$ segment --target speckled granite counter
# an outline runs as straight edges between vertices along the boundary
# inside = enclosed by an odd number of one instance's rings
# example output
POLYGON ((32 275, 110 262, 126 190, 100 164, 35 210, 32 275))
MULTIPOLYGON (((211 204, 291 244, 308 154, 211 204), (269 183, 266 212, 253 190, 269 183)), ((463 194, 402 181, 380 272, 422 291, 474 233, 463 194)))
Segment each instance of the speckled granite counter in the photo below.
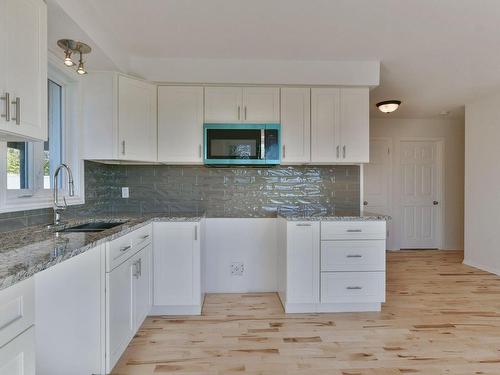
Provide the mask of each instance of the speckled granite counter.
MULTIPOLYGON (((82 218, 82 219, 69 221, 65 226, 71 226, 94 221, 111 221, 115 222, 126 221, 126 223, 101 232, 85 233, 68 232, 64 233, 56 233, 53 229, 49 229, 45 226, 35 226, 20 230, 0 234, 0 290, 10 286, 56 264, 73 257, 101 244, 124 235, 152 222, 173 221, 180 221, 197 222, 201 220, 202 216, 180 215, 171 216, 153 215, 139 217, 131 216, 82 218)), ((60 225, 59 230, 65 227, 60 225)))
POLYGON ((340 211, 324 213, 320 212, 286 213, 279 213, 278 216, 285 219, 289 221, 386 221, 391 220, 391 216, 387 215, 366 212, 362 212, 358 211, 340 211))

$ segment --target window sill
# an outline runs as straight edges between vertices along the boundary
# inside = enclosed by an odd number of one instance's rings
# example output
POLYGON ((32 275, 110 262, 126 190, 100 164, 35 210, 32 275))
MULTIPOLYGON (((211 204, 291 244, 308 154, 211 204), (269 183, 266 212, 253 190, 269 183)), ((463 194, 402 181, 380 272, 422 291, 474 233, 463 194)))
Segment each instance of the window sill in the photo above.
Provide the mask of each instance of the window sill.
MULTIPOLYGON (((14 212, 19 211, 25 211, 46 208, 53 208, 53 201, 52 197, 29 197, 25 198, 10 199, 4 206, 0 208, 0 213, 14 212)), ((84 204, 85 202, 83 197, 76 196, 74 197, 67 197, 66 199, 68 206, 84 204)))

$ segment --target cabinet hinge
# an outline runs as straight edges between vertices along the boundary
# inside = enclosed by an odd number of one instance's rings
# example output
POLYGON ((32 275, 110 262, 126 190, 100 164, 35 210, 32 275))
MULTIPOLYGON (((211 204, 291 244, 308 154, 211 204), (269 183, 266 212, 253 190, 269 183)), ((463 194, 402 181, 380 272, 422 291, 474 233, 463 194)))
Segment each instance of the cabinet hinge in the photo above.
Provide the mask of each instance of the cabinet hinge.
POLYGON ((390 155, 390 148, 388 148, 387 151, 388 155, 390 155))

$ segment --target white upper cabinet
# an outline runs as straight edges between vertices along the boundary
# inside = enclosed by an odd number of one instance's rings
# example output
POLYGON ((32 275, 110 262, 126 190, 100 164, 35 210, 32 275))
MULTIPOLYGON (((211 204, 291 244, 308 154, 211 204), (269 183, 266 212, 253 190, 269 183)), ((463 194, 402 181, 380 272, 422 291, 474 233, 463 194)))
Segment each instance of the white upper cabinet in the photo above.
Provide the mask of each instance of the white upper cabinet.
POLYGON ((311 162, 311 151, 310 147, 311 143, 310 134, 311 134, 310 121, 310 94, 311 90, 308 88, 281 88, 281 121, 282 131, 281 135, 282 143, 282 164, 307 163, 311 162))
POLYGON ((105 72, 101 73, 96 72, 82 78, 83 98, 83 117, 84 159, 103 160, 121 160, 151 162, 156 162, 157 158, 157 90, 155 85, 144 81, 114 73, 105 72))
POLYGON ((274 123, 279 122, 280 118, 279 101, 279 88, 269 87, 205 87, 205 117, 204 121, 207 123, 236 123, 240 122, 255 123, 274 123))
POLYGON ((242 121, 249 123, 278 123, 280 120, 280 92, 279 88, 267 87, 245 87, 243 90, 243 101, 242 106, 243 110, 242 117, 242 121))
POLYGON ((203 160, 202 154, 203 146, 203 87, 181 86, 160 86, 158 89, 158 161, 169 163, 201 163, 203 160))
POLYGON ((311 162, 316 163, 364 163, 369 162, 369 93, 368 88, 319 88, 312 89, 311 98, 312 107, 311 126, 311 162))
POLYGON ((120 159, 139 161, 155 161, 157 157, 157 147, 156 143, 157 123, 156 119, 157 115, 156 102, 156 86, 146 82, 122 76, 118 77, 118 134, 120 147, 119 154, 120 159))
POLYGON ((311 114, 311 162, 317 162, 321 163, 336 162, 340 161, 339 119, 340 97, 340 89, 336 88, 321 88, 317 89, 312 89, 311 96, 312 113, 311 114))
POLYGON ((341 162, 369 163, 369 88, 342 88, 340 100, 340 136, 342 151, 341 162))
POLYGON ((41 0, 1 0, 0 5, 0 48, 2 52, 0 56, 0 112, 0 139, 7 140, 47 140, 47 11, 45 2, 41 0))
POLYGON ((241 121, 242 107, 242 89, 239 87, 205 87, 205 123, 232 123, 241 121))

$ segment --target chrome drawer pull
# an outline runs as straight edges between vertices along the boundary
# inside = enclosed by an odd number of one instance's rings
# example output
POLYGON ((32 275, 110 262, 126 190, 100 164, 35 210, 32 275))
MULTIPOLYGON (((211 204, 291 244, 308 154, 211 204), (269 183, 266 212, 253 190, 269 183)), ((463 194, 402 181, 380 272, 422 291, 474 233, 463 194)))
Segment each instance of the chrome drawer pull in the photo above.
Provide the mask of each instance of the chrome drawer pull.
POLYGON ((140 238, 143 239, 143 240, 149 238, 150 237, 149 233, 148 235, 145 235, 140 238))
POLYGON ((300 223, 298 224, 296 224, 296 226, 303 227, 310 227, 311 225, 312 224, 300 223))
POLYGON ((349 286, 345 288, 348 290, 360 290, 363 288, 359 286, 349 286))
POLYGON ((349 258, 362 258, 362 255, 356 254, 350 254, 345 257, 349 258))
POLYGON ((360 229, 347 229, 346 231, 350 233, 360 233, 363 231, 360 229))
POLYGON ((120 248, 120 252, 124 252, 130 249, 131 247, 131 245, 123 247, 120 248))

